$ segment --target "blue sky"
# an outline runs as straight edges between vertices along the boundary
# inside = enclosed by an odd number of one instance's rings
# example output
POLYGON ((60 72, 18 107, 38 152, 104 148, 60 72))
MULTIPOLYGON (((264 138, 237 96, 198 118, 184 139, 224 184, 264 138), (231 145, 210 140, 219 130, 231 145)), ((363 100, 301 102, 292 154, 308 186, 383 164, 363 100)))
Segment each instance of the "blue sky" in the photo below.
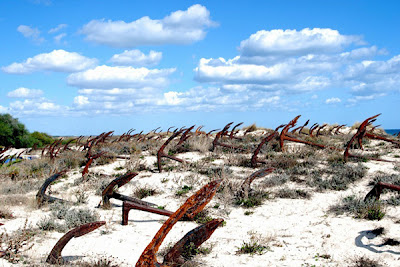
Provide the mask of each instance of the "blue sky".
POLYGON ((400 102, 400 1, 394 1, 302 1, 174 1, 84 0, 80 1, 32 0, 0 0, 0 113, 10 113, 26 125, 30 131, 42 131, 55 135, 98 134, 112 129, 121 134, 131 128, 148 131, 157 127, 204 125, 206 129, 218 128, 231 121, 273 128, 301 113, 300 125, 305 122, 352 124, 378 113, 383 113, 375 123, 387 129, 400 127, 397 110, 400 102))

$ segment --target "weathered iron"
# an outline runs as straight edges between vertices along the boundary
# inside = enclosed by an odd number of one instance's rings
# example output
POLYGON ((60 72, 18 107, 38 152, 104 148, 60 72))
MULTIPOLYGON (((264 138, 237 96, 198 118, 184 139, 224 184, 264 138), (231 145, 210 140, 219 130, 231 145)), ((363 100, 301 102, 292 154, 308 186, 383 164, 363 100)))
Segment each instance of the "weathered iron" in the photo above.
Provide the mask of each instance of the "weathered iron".
POLYGON ((232 129, 230 135, 229 134, 230 139, 234 139, 233 138, 237 139, 241 139, 242 138, 238 137, 235 136, 236 132, 235 133, 236 128, 243 124, 243 122, 236 124, 232 129))
MULTIPOLYGON (((327 148, 335 150, 341 150, 335 147, 329 147, 324 145, 311 142, 303 140, 297 139, 293 137, 287 135, 287 131, 292 127, 293 127, 300 115, 296 117, 283 128, 279 137, 280 137, 280 146, 282 151, 284 151, 284 142, 285 140, 294 142, 301 143, 313 146, 315 146, 322 149, 327 148)), ((315 125, 314 128, 315 130, 315 125)))
POLYGON ((218 131, 220 129, 214 129, 210 131, 206 134, 207 137, 214 132, 218 131))
MULTIPOLYGON (((133 209, 144 211, 161 215, 167 216, 171 216, 174 212, 163 209, 153 208, 155 207, 149 207, 149 205, 144 205, 140 203, 136 203, 128 201, 123 201, 122 214, 122 225, 127 225, 128 223, 129 216, 129 212, 132 208, 133 209)), ((203 208, 208 202, 205 203, 206 200, 207 202, 207 198, 203 198, 205 199, 200 200, 193 206, 187 210, 185 214, 181 219, 185 221, 192 220, 195 218, 196 214, 202 210, 203 208)))
POLYGON ((163 265, 172 266, 172 267, 179 266, 185 263, 186 259, 187 260, 184 256, 190 254, 191 250, 197 249, 198 247, 211 237, 214 232, 224 221, 223 219, 214 219, 209 222, 194 229, 189 232, 171 248, 168 252, 164 257, 163 265))
POLYGON ((60 238, 51 251, 46 260, 47 263, 52 264, 62 264, 64 260, 63 259, 61 255, 61 253, 63 249, 70 240, 75 237, 77 238, 95 230, 96 229, 106 224, 106 222, 104 221, 98 221, 96 222, 88 223, 75 228, 66 233, 63 237, 60 238))
POLYGON ((346 148, 344 152, 344 160, 347 161, 349 157, 353 157, 378 161, 382 161, 389 162, 391 161, 386 160, 369 157, 361 156, 352 154, 351 155, 349 151, 354 141, 357 140, 358 143, 360 148, 362 149, 362 139, 366 134, 366 127, 376 120, 375 118, 376 118, 382 114, 378 114, 376 115, 368 118, 361 123, 356 133, 355 133, 347 144, 346 148))
POLYGON ((200 130, 205 126, 202 126, 202 125, 198 127, 195 131, 195 135, 197 136, 202 134, 206 134, 200 130))
POLYGON ((93 160, 98 158, 106 154, 108 152, 103 151, 101 152, 100 152, 94 155, 88 154, 88 160, 82 172, 82 177, 85 178, 85 177, 88 173, 90 165, 92 164, 93 160))
POLYGON ((345 124, 341 125, 339 125, 335 132, 335 136, 336 135, 342 134, 340 132, 340 129, 344 127, 345 126, 347 125, 345 124))
POLYGON ((190 131, 196 126, 194 125, 185 130, 181 136, 181 137, 177 145, 175 146, 179 146, 180 145, 187 140, 190 136, 191 135, 187 135, 191 132, 190 131))
POLYGON ((220 146, 228 148, 240 150, 245 151, 245 149, 231 145, 225 144, 220 142, 219 139, 221 139, 223 133, 222 131, 217 133, 212 143, 212 151, 214 151, 217 146, 220 146))
POLYGON ((119 188, 126 184, 134 177, 138 175, 138 173, 130 172, 122 176, 118 177, 109 183, 109 185, 103 190, 102 195, 102 199, 103 207, 106 208, 110 208, 111 206, 110 199, 112 198, 117 199, 123 201, 129 201, 135 203, 136 203, 147 206, 155 206, 155 204, 140 200, 140 199, 135 198, 123 195, 116 192, 115 193, 115 189, 116 185, 119 188))
POLYGON ((309 121, 308 119, 303 125, 298 127, 291 131, 291 133, 295 133, 298 129, 298 133, 301 134, 304 127, 308 125, 309 121))
POLYGON ((193 195, 187 199, 185 203, 173 214, 172 214, 159 230, 141 255, 137 263, 136 262, 136 267, 153 266, 166 266, 157 262, 156 254, 158 250, 166 236, 175 224, 192 208, 199 202, 202 202, 202 205, 195 209, 197 213, 201 211, 204 207, 212 198, 215 194, 222 180, 216 180, 209 183, 203 187, 193 195))
POLYGON ((313 131, 319 127, 319 125, 320 124, 316 123, 309 129, 309 134, 311 137, 315 137, 313 135, 313 131))
POLYGON ((162 163, 161 161, 163 157, 164 157, 177 161, 181 163, 185 162, 185 161, 176 157, 169 155, 164 152, 165 147, 176 137, 183 132, 180 130, 176 132, 169 137, 160 148, 157 153, 157 164, 159 172, 162 172, 162 163))
POLYGON ((36 195, 36 199, 38 207, 41 207, 44 203, 48 202, 61 201, 63 200, 53 197, 49 196, 45 194, 47 189, 49 185, 55 181, 60 177, 66 173, 66 170, 63 170, 51 176, 45 180, 41 187, 38 191, 36 195))
POLYGON ((267 162, 258 159, 258 155, 261 149, 264 144, 269 142, 274 138, 278 136, 279 134, 277 130, 274 131, 266 137, 262 139, 258 146, 254 152, 252 157, 251 160, 251 165, 253 168, 257 167, 257 164, 260 163, 265 163, 267 162))
POLYGON ((265 176, 274 171, 276 169, 272 168, 264 168, 253 173, 248 177, 245 180, 242 184, 240 190, 238 194, 241 198, 248 198, 249 192, 251 188, 251 184, 256 178, 260 178, 265 176))
POLYGON ((329 124, 324 124, 318 128, 316 135, 318 137, 320 134, 321 136, 321 130, 327 126, 329 124))
POLYGON ((371 199, 378 200, 379 200, 381 194, 383 190, 384 189, 388 189, 398 191, 400 191, 400 186, 387 183, 379 182, 375 184, 375 185, 371 190, 366 196, 363 201, 367 201, 371 199))
POLYGON ((137 203, 129 201, 123 201, 122 212, 122 225, 128 225, 129 215, 130 210, 134 209, 148 212, 166 216, 170 216, 175 212, 168 211, 168 210, 151 207, 147 205, 144 205, 137 203))

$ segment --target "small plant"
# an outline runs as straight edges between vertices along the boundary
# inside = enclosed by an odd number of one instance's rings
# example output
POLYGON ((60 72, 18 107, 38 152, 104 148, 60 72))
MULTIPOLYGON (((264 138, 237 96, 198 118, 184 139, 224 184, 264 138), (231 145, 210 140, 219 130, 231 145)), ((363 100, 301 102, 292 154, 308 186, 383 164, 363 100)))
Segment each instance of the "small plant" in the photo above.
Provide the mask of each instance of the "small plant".
POLYGON ((299 199, 309 199, 311 196, 308 192, 300 189, 293 189, 283 188, 285 189, 280 189, 275 195, 275 197, 280 198, 299 199))
POLYGON ((254 213, 253 211, 246 211, 245 210, 244 215, 248 216, 254 213))
POLYGON ((174 194, 177 196, 181 196, 187 194, 192 188, 192 186, 184 185, 184 186, 174 194))
POLYGON ((74 195, 76 199, 76 204, 86 204, 88 199, 88 196, 86 191, 80 188, 74 191, 74 195))
POLYGON ((91 210, 86 208, 87 209, 76 209, 70 210, 66 213, 65 218, 65 223, 68 229, 71 229, 86 223, 97 221, 99 219, 99 215, 95 212, 91 210))
POLYGON ((145 187, 141 187, 137 188, 133 194, 136 197, 140 199, 142 199, 149 196, 153 196, 153 195, 157 194, 157 190, 154 189, 147 186, 143 186, 145 187))
POLYGON ((161 183, 167 183, 169 180, 170 179, 164 178, 161 180, 161 183))
POLYGON ((355 218, 358 218, 372 220, 380 220, 385 216, 384 208, 382 202, 378 201, 370 200, 365 202, 361 199, 358 198, 353 195, 345 197, 341 201, 341 203, 334 205, 330 207, 329 211, 334 213, 337 215, 348 213, 353 214, 355 218))
POLYGON ((44 217, 46 218, 42 218, 39 222, 38 220, 37 225, 40 230, 47 231, 52 231, 65 232, 66 228, 65 226, 55 221, 54 217, 44 217))
POLYGON ((113 169, 116 171, 122 170, 125 168, 121 166, 118 166, 113 169))
POLYGON ((201 254, 205 255, 210 253, 212 249, 212 247, 203 247, 205 248, 200 247, 196 247, 196 245, 192 242, 189 243, 189 244, 185 246, 183 251, 182 253, 183 259, 184 257, 187 261, 188 260, 192 258, 196 255, 201 254))
POLYGON ((258 191, 251 191, 248 197, 249 198, 238 198, 235 200, 235 204, 238 205, 242 206, 246 208, 250 208, 262 205, 263 200, 269 198, 269 194, 268 192, 258 191))
POLYGON ((32 229, 28 228, 26 219, 24 226, 16 231, 10 235, 6 233, 0 233, 0 250, 3 254, 3 257, 8 261, 12 263, 17 263, 23 259, 21 252, 28 250, 34 245, 29 243, 33 237, 36 233, 32 229))
POLYGON ((194 220, 195 221, 200 224, 205 224, 213 220, 214 219, 210 216, 208 216, 208 212, 205 210, 200 211, 198 214, 195 215, 194 220))
POLYGON ((252 254, 257 254, 261 255, 262 254, 267 250, 269 250, 269 247, 265 246, 260 244, 255 241, 250 241, 248 242, 243 242, 242 246, 235 252, 238 254, 249 254, 254 255, 252 254))
POLYGON ((359 257, 355 258, 353 264, 349 266, 352 267, 382 267, 382 266, 379 262, 375 260, 369 259, 365 256, 361 256, 363 257, 359 257))

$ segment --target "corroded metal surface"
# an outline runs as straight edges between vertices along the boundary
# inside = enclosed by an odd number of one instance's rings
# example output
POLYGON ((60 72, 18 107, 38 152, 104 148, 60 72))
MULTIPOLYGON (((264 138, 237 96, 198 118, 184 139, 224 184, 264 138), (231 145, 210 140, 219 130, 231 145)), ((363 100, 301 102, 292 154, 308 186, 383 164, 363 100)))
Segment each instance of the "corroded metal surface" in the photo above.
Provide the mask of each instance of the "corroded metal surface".
MULTIPOLYGON (((129 216, 129 211, 132 209, 140 210, 161 215, 168 216, 170 216, 174 213, 171 211, 150 207, 149 205, 145 205, 137 202, 135 203, 128 200, 123 202, 122 213, 122 225, 127 225, 129 216)), ((217 192, 212 190, 207 194, 206 193, 205 198, 204 198, 195 203, 191 208, 189 208, 181 219, 184 220, 193 220, 196 215, 200 212, 209 201, 209 197, 211 194, 213 195, 217 192)))
POLYGON ((87 156, 88 156, 88 160, 82 172, 82 177, 86 177, 85 176, 88 172, 89 168, 93 161, 93 160, 98 158, 106 154, 108 152, 103 151, 103 152, 98 153, 94 155, 91 155, 89 152, 87 156))
POLYGON ((179 146, 180 145, 187 140, 190 136, 191 135, 187 135, 191 132, 190 131, 196 126, 194 125, 190 127, 184 131, 177 145, 175 146, 179 146))
POLYGON ((237 138, 235 139, 240 139, 242 138, 236 137, 235 138, 236 131, 235 133, 236 128, 243 124, 243 122, 236 124, 232 129, 230 134, 229 137, 230 139, 237 138))
POLYGON ((185 161, 176 157, 172 156, 169 155, 164 152, 165 147, 175 138, 180 134, 182 133, 182 130, 179 130, 171 135, 164 143, 160 148, 157 153, 157 164, 159 172, 162 172, 162 163, 161 161, 163 157, 165 157, 179 162, 182 163, 185 161))
POLYGON ((168 216, 172 216, 173 212, 166 210, 156 208, 141 204, 128 201, 124 201, 123 203, 122 210, 122 225, 127 225, 128 223, 129 217, 129 213, 132 209, 144 211, 161 215, 168 216))
POLYGON ((383 190, 384 189, 388 189, 396 191, 400 191, 400 186, 387 183, 379 182, 378 182, 365 197, 364 201, 369 201, 367 200, 372 199, 379 200, 381 194, 383 190))
POLYGON ((242 184, 240 189, 239 194, 242 198, 248 198, 248 195, 250 190, 251 184, 256 178, 260 178, 265 176, 269 174, 275 170, 274 168, 265 168, 255 172, 248 177, 246 179, 242 184))
POLYGON ((280 134, 276 131, 274 131, 266 137, 262 139, 258 146, 254 152, 252 157, 251 160, 251 165, 254 169, 256 167, 258 163, 264 163, 266 162, 258 159, 258 155, 261 149, 264 144, 269 142, 274 138, 278 136, 280 134))
POLYGON ((103 207, 106 208, 110 208, 111 206, 110 199, 112 198, 117 199, 123 201, 129 201, 135 203, 136 203, 147 206, 155 206, 155 204, 144 201, 136 198, 123 195, 116 192, 115 193, 115 189, 116 185, 119 188, 126 184, 134 177, 138 175, 138 173, 136 173, 130 172, 111 181, 109 185, 103 190, 102 195, 102 199, 103 207))
POLYGON ((57 199, 52 197, 51 197, 45 194, 47 189, 50 184, 58 179, 58 178, 66 173, 66 169, 62 171, 57 173, 46 179, 45 182, 44 182, 36 195, 36 199, 38 207, 42 206, 45 202, 52 202, 57 199))
POLYGON ((63 249, 70 240, 75 237, 79 237, 84 235, 95 230, 96 229, 106 224, 106 222, 104 221, 97 221, 99 222, 94 222, 85 224, 80 226, 73 229, 68 232, 62 237, 60 239, 53 248, 46 260, 47 263, 54 264, 60 264, 64 263, 62 258, 61 253, 63 249))
POLYGON ((366 127, 376 120, 377 117, 381 115, 382 114, 378 114, 376 115, 368 118, 362 122, 357 131, 352 137, 348 143, 344 152, 344 160, 347 161, 349 157, 352 157, 361 158, 379 161, 382 161, 391 162, 386 160, 374 158, 360 156, 351 154, 349 151, 353 143, 357 140, 358 144, 362 150, 362 139, 366 134, 366 127))
POLYGON ((224 221, 223 219, 214 219, 209 222, 194 229, 189 232, 170 249, 164 258, 163 264, 170 266, 181 266, 187 260, 183 256, 184 254, 188 254, 191 252, 187 250, 197 249, 200 245, 210 238, 210 237, 214 232, 224 221))
MULTIPOLYGON (((172 228, 188 211, 191 208, 201 201, 204 205, 200 206, 202 208, 211 200, 220 184, 223 180, 217 180, 211 182, 203 187, 193 195, 187 199, 185 203, 173 214, 169 218, 162 226, 156 234, 148 246, 147 246, 136 264, 136 267, 147 266, 161 266, 161 264, 157 262, 156 254, 158 250, 166 236, 172 228)), ((195 209, 199 212, 202 210, 195 209)))

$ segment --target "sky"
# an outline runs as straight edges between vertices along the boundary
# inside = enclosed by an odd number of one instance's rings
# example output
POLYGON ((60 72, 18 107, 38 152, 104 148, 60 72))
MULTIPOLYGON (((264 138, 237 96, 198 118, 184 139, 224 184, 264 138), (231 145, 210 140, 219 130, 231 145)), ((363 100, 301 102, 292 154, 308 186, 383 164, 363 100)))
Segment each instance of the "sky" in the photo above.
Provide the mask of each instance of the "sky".
POLYGON ((54 135, 92 135, 114 130, 117 135, 133 129, 148 131, 158 127, 164 128, 203 125, 205 129, 221 128, 230 121, 273 128, 301 114, 299 125, 310 119, 310 123, 334 123, 350 125, 382 112, 375 124, 387 129, 400 128, 398 113, 400 99, 400 1, 344 1, 338 0, 310 1, 302 0, 280 1, 231 1, 98 0, 0 0, 0 113, 9 113, 27 126, 28 130, 45 132, 54 135))

